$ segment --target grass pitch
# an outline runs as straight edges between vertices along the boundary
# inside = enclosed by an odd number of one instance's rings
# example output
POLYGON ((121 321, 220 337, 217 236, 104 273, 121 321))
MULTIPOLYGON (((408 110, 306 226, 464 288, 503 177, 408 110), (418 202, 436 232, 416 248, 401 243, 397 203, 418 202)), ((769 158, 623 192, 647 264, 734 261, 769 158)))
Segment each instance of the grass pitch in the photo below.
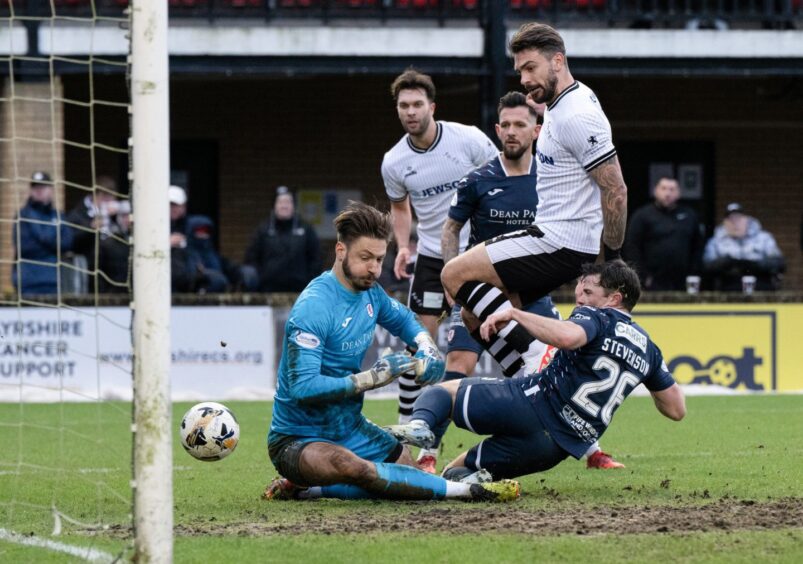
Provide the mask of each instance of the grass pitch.
MULTIPOLYGON (((582 461, 567 460, 549 472, 522 478, 523 496, 517 503, 502 505, 449 502, 321 501, 311 502, 263 502, 259 495, 275 473, 266 456, 265 438, 271 406, 263 402, 226 402, 241 422, 241 441, 235 453, 219 463, 198 462, 185 453, 178 442, 177 423, 190 403, 174 405, 175 561, 190 562, 214 559, 243 562, 288 562, 423 561, 427 562, 620 561, 744 562, 753 561, 802 562, 803 553, 803 396, 688 397, 688 416, 678 424, 659 416, 649 398, 629 398, 617 413, 601 445, 628 466, 622 471, 588 471, 582 461)), ((125 403, 47 405, 0 404, 0 423, 6 443, 0 458, 0 529, 24 535, 0 542, 0 562, 71 562, 81 558, 64 552, 64 547, 91 547, 108 555, 130 557, 130 407, 125 403), (63 543, 58 550, 20 545, 21 537, 63 543), (62 533, 53 537, 54 508, 61 517, 62 533)), ((446 437, 441 464, 479 440, 469 433, 451 427, 446 437)), ((394 401, 366 402, 365 415, 380 425, 395 421, 394 401)))

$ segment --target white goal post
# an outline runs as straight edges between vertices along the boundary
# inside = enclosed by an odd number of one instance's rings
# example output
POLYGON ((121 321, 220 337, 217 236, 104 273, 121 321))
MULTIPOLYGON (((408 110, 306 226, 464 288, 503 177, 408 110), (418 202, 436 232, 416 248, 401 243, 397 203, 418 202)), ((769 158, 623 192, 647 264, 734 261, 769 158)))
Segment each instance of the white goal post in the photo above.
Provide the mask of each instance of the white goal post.
POLYGON ((170 173, 169 138, 168 2, 164 0, 132 0, 131 49, 132 148, 133 162, 132 192, 135 221, 133 254, 134 338, 134 516, 136 561, 142 563, 172 563, 173 545, 172 443, 173 432, 169 383, 170 351, 169 325, 171 304, 168 189, 170 173))

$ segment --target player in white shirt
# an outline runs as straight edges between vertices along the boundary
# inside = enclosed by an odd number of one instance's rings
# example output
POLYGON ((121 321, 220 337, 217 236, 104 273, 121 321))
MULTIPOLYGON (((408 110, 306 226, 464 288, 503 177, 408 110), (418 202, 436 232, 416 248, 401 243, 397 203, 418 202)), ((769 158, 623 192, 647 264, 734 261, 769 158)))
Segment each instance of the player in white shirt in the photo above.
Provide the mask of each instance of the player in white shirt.
MULTIPOLYGON (((413 209, 418 220, 418 252, 408 302, 410 309, 420 317, 422 323, 433 336, 437 337, 437 322, 441 314, 451 311, 439 278, 443 265, 440 242, 441 231, 458 183, 467 174, 497 155, 498 150, 492 141, 476 127, 435 120, 435 88, 431 77, 409 68, 394 80, 391 89, 400 121, 406 133, 396 145, 384 155, 381 170, 386 191, 391 202, 394 235, 399 248, 393 272, 398 279, 409 278, 406 267, 410 258, 409 241, 413 209)), ((413 378, 399 379, 400 391, 400 422, 405 422, 420 391, 413 378)), ((467 246, 468 225, 461 234, 461 251, 467 246)))
MULTIPOLYGON (((535 223, 526 229, 497 237, 474 247, 448 263, 442 272, 442 281, 447 293, 463 306, 471 329, 492 314, 522 303, 529 303, 579 276, 582 264, 595 261, 600 249, 600 237, 605 245, 605 259, 617 258, 623 242, 626 223, 627 191, 613 144, 610 125, 594 93, 586 86, 574 80, 569 70, 563 39, 553 28, 544 24, 530 23, 522 26, 511 39, 510 48, 514 58, 514 67, 533 104, 546 103, 544 122, 536 145, 538 206, 535 223)), ((499 333, 500 338, 488 350, 501 365, 510 367, 527 360, 527 353, 535 339, 517 323, 511 320, 499 333)))

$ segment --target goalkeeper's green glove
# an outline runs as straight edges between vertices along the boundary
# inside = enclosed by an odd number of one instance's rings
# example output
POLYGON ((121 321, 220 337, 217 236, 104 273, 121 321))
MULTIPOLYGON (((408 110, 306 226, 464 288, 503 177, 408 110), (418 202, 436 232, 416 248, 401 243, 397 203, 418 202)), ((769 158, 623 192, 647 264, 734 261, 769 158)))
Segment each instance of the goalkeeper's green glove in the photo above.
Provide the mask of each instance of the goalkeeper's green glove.
POLYGON ((418 361, 415 371, 416 375, 415 382, 421 385, 427 385, 439 383, 443 379, 445 372, 445 363, 439 351, 432 338, 428 333, 422 332, 415 337, 415 341, 417 345, 417 351, 413 357, 418 361))
POLYGON ((355 393, 361 393, 367 390, 378 388, 386 385, 404 373, 414 369, 418 362, 406 352, 396 352, 394 353, 386 354, 376 361, 370 369, 350 376, 354 386, 355 393))

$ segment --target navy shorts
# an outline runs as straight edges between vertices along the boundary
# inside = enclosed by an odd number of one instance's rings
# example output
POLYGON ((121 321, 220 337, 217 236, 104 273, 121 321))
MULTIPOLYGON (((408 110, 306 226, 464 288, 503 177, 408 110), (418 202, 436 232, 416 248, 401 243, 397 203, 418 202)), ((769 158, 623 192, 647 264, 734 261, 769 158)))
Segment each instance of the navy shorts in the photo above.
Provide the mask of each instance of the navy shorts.
MULTIPOLYGON (((483 377, 474 377, 462 380, 458 390, 453 413, 453 421, 459 427, 483 435, 491 435, 469 450, 465 462, 466 467, 476 470, 483 468, 489 471, 495 480, 515 477, 548 470, 569 456, 554 440, 537 415, 535 408, 527 396, 538 388, 522 388, 523 378, 503 379, 483 377)), ((534 377, 525 379, 534 383, 534 377)))
MULTIPOLYGON (((450 328, 447 334, 447 353, 454 351, 470 351, 476 353, 479 357, 485 349, 478 341, 471 336, 463 321, 461 313, 461 308, 458 304, 452 310, 451 317, 450 328)), ((550 296, 545 296, 522 308, 525 311, 552 318, 560 319, 560 315, 554 305, 550 296)))

